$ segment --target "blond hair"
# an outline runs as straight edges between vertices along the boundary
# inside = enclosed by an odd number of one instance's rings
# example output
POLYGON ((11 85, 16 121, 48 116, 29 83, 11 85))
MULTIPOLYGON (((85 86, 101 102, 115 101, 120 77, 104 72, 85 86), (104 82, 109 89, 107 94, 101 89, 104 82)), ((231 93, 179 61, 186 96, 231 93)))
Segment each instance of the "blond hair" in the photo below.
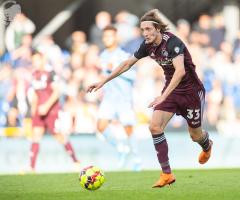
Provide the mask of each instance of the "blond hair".
POLYGON ((157 9, 153 9, 151 10, 146 13, 141 17, 140 22, 148 21, 152 22, 154 26, 156 29, 160 29, 160 31, 161 33, 167 31, 168 29, 168 25, 164 23, 163 22, 161 19, 159 10, 157 9))

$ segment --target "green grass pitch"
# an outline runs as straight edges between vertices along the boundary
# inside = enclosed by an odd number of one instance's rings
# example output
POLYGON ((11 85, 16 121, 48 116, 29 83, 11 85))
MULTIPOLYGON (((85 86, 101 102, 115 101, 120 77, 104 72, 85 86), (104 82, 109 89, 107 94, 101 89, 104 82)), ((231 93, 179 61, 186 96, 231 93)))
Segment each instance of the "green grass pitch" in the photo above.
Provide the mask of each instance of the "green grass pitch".
POLYGON ((88 191, 81 188, 78 181, 78 174, 50 174, 28 175, 12 175, 0 176, 0 200, 13 200, 17 199, 26 200, 91 200, 240 200, 240 169, 218 169, 216 170, 178 170, 174 171, 177 178, 176 184, 162 188, 152 189, 151 186, 159 176, 159 172, 155 171, 131 172, 105 172, 106 183, 97 191, 88 191))

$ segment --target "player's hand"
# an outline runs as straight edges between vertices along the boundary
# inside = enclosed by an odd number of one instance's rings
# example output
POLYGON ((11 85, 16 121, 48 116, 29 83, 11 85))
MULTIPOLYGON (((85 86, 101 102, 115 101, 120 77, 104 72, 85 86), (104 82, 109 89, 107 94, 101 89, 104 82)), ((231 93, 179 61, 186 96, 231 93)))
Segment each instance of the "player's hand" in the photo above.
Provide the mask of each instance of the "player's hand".
POLYGON ((148 108, 152 108, 151 107, 155 108, 155 106, 156 106, 164 101, 166 99, 162 96, 159 96, 155 98, 154 101, 149 104, 148 108))
POLYGON ((93 90, 94 92, 101 88, 104 84, 103 82, 97 82, 99 83, 95 83, 91 85, 87 88, 87 92, 90 92, 90 94, 93 90))
POLYGON ((39 106, 38 110, 38 114, 42 116, 44 116, 48 113, 49 109, 46 105, 43 104, 39 106))

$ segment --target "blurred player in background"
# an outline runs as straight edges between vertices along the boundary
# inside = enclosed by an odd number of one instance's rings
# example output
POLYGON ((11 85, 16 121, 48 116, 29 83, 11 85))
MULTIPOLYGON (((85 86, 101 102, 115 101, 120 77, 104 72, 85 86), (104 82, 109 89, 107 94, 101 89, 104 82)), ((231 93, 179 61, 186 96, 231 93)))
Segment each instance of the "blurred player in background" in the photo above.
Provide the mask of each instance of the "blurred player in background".
POLYGON ((33 127, 32 146, 31 144, 30 164, 31 170, 34 170, 37 157, 39 150, 39 143, 42 137, 46 131, 49 131, 54 137, 57 141, 64 145, 65 149, 72 159, 74 163, 78 163, 75 153, 71 144, 68 139, 66 134, 59 133, 59 130, 57 130, 57 124, 61 122, 59 122, 59 112, 61 108, 59 101, 59 90, 57 81, 57 77, 53 71, 48 71, 46 68, 45 58, 42 54, 37 52, 33 56, 32 60, 32 64, 34 68, 32 84, 33 92, 33 96, 31 102, 32 123, 33 127))
MULTIPOLYGON (((97 125, 98 130, 110 144, 117 148, 117 149, 120 154, 120 158, 119 167, 123 167, 126 160, 126 156, 131 152, 134 156, 134 163, 135 169, 139 167, 140 161, 137 155, 137 151, 134 144, 133 133, 133 126, 135 123, 135 114, 133 108, 133 95, 132 97, 134 83, 136 76, 136 70, 131 70, 125 74, 120 76, 114 80, 112 84, 106 85, 104 88, 104 94, 99 110, 97 125), (127 141, 120 143, 119 142, 114 135, 111 126, 108 125, 113 121, 116 120, 122 124, 127 135, 127 141)), ((118 44, 117 33, 117 29, 113 26, 110 25, 104 28, 103 33, 102 39, 105 49, 100 55, 100 66, 105 77, 111 74, 114 69, 124 60, 130 57, 130 55, 121 49, 118 44)))
MULTIPOLYGON (((185 118, 188 124, 188 130, 193 141, 198 143, 202 147, 202 151, 199 157, 199 163, 202 164, 206 163, 210 157, 211 153, 212 143, 207 132, 202 130, 202 119, 204 104, 205 90, 195 71, 195 66, 193 63, 187 48, 181 40, 168 31, 167 25, 163 23, 158 10, 155 9, 148 12, 141 18, 140 25, 143 35, 145 39, 133 56, 125 61, 117 68, 112 73, 112 74, 102 81, 94 84, 88 87, 88 92, 96 91, 109 81, 120 75, 128 70, 141 58, 149 56, 153 59, 163 68, 166 80, 165 85, 161 93, 148 107, 153 107, 154 110, 151 122, 149 128, 151 132, 158 159, 162 169, 162 172, 159 180, 152 187, 162 187, 172 183, 176 180, 171 170, 168 155, 168 145, 164 133, 164 129, 174 114, 181 115, 185 118)), ((126 90, 124 96, 128 95, 126 90)))

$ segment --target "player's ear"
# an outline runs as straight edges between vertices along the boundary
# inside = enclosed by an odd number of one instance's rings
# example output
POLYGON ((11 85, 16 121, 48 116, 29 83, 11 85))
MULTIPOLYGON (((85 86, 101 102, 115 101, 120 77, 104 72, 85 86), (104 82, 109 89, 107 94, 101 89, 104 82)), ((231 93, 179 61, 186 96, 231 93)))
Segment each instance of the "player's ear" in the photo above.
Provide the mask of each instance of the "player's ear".
POLYGON ((161 33, 160 32, 160 28, 156 28, 157 32, 161 33))

